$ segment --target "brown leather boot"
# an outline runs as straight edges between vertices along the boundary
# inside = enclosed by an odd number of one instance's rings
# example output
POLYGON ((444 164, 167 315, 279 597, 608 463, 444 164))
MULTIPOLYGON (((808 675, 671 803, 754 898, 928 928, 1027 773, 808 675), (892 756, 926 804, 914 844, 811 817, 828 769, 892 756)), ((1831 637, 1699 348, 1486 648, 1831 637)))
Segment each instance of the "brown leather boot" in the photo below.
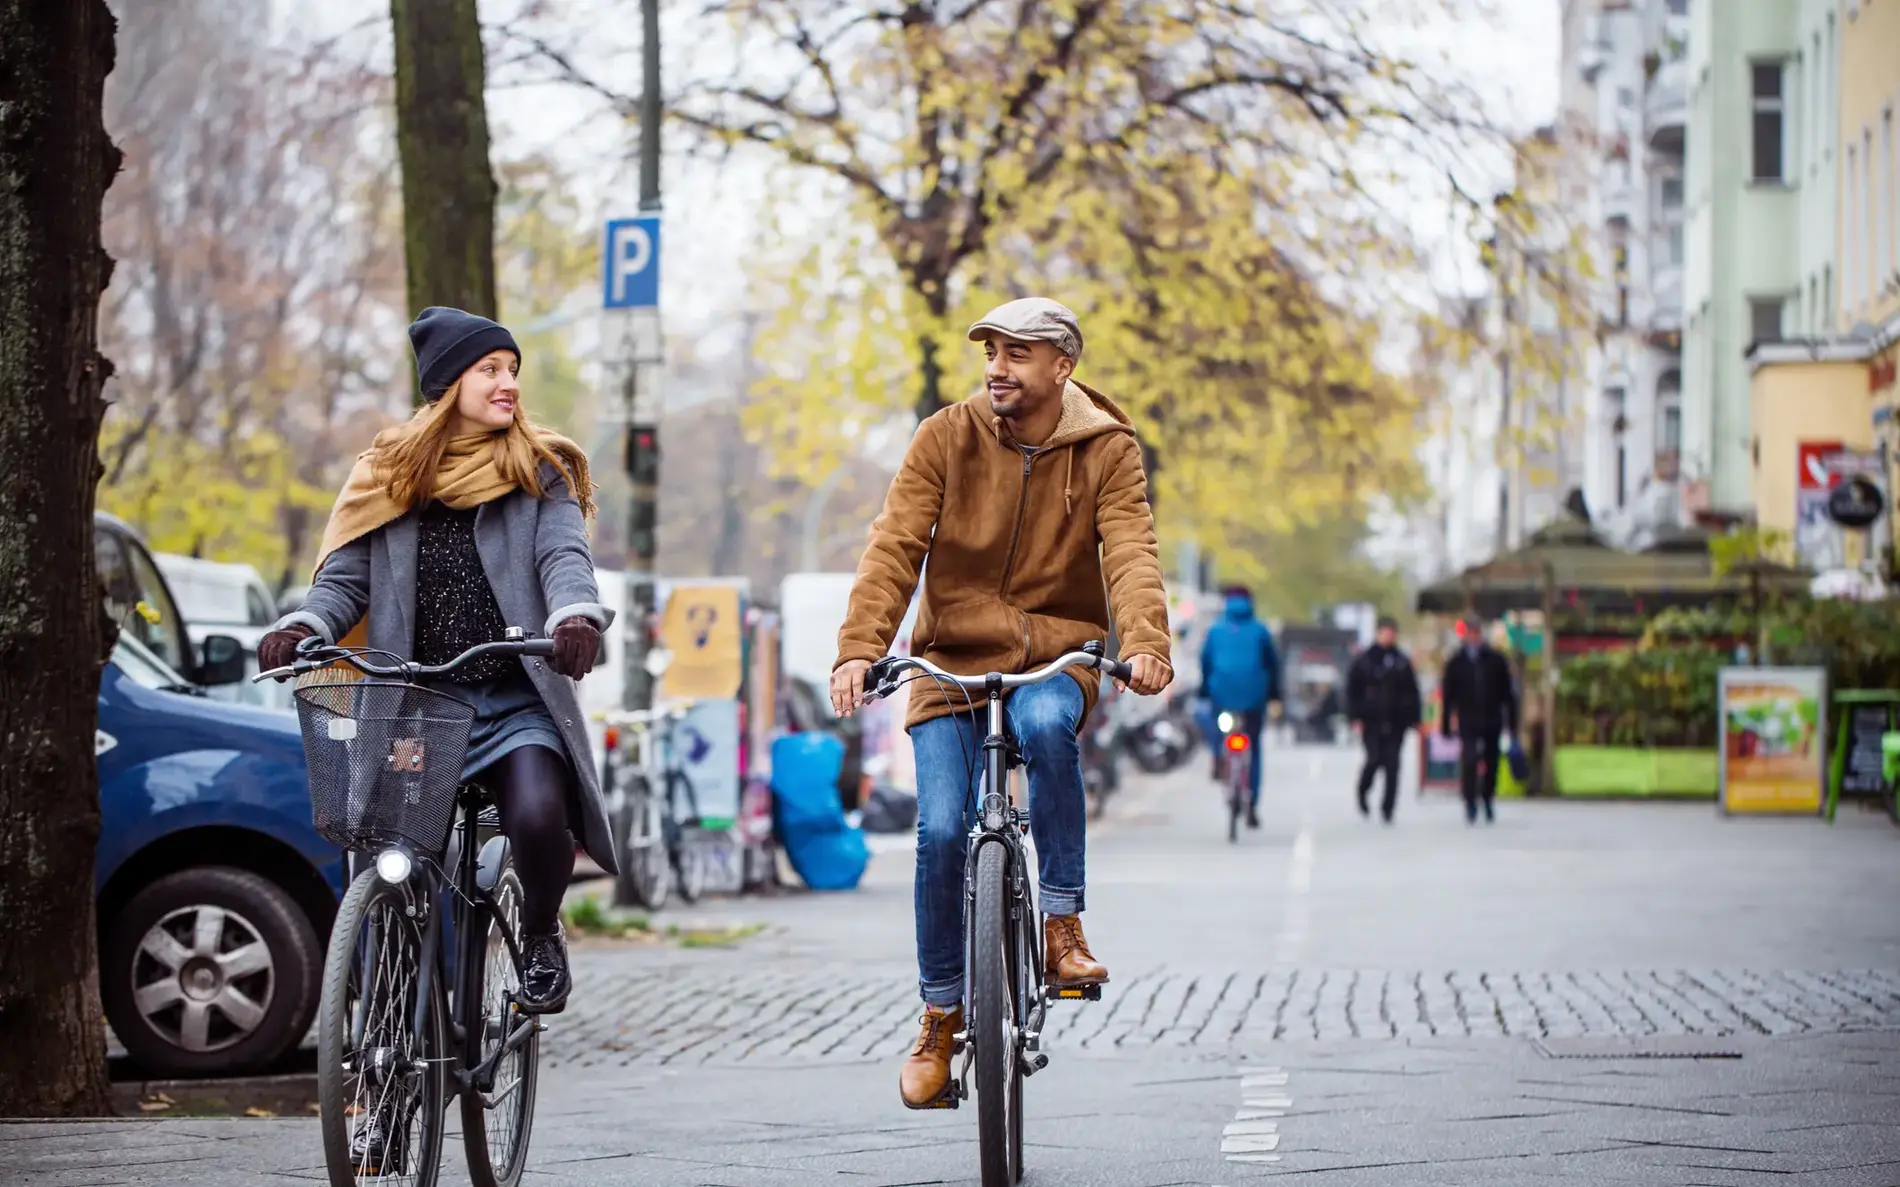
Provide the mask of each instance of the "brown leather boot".
POLYGON ((954 1046, 953 1036, 962 1030, 962 1008, 957 1007, 941 1013, 929 1010, 922 1015, 920 1035, 900 1074, 900 1091, 904 1104, 911 1109, 936 1108, 944 1098, 949 1087, 954 1046))
POLYGON ((1109 980, 1107 968, 1094 958, 1088 947, 1078 915, 1057 916, 1052 915, 1045 918, 1046 981, 1050 986, 1067 987, 1107 984, 1109 980))

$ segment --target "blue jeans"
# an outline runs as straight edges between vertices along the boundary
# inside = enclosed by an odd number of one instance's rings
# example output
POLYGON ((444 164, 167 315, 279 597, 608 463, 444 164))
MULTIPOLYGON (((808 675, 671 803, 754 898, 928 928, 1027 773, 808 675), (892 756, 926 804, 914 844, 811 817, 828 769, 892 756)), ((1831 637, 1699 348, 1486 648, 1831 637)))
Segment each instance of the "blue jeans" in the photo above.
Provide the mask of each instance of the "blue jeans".
MULTIPOLYGON (((915 880, 915 917, 921 993, 925 1004, 946 1007, 961 1003, 964 978, 964 883, 967 837, 976 820, 976 790, 983 774, 986 717, 966 713, 929 720, 911 729, 918 784, 917 858, 915 880)), ((1080 687, 1071 677, 1062 676, 1014 691, 1004 707, 1008 728, 1023 752, 1029 781, 1031 829, 1039 862, 1039 908, 1051 915, 1079 914, 1084 908, 1086 808, 1077 735, 1085 703, 1080 687)))

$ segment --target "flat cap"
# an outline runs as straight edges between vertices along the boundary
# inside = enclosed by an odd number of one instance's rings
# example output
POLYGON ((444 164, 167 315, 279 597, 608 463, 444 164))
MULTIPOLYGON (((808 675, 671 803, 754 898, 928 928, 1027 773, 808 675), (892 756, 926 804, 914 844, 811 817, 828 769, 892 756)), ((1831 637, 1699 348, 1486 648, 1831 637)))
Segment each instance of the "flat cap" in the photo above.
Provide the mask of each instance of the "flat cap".
POLYGON ((971 341, 982 342, 994 334, 1021 341, 1048 341, 1071 359, 1078 360, 1082 354, 1083 342, 1076 315, 1064 305, 1048 298, 1031 297, 1012 301, 997 307, 970 328, 968 336, 971 341))

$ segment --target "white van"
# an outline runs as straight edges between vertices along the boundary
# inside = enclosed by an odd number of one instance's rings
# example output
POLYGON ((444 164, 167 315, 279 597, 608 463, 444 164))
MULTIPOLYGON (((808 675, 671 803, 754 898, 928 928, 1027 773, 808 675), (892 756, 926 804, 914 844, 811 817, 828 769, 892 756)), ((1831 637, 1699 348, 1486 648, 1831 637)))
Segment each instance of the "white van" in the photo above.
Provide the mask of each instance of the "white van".
POLYGON ((216 698, 277 708, 290 708, 290 691, 288 685, 252 685, 248 677, 257 673, 256 651, 262 637, 278 617, 275 601, 258 571, 250 564, 218 562, 158 552, 153 556, 174 596, 194 646, 201 645, 203 637, 214 634, 236 637, 244 647, 247 655, 247 679, 239 684, 220 687, 209 693, 216 698))

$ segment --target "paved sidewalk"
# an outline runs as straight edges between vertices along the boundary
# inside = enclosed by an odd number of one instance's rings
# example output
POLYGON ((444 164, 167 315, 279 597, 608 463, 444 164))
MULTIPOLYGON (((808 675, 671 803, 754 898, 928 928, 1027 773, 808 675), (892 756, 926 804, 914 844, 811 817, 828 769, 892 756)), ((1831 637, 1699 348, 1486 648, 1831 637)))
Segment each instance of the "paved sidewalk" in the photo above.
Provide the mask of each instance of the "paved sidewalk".
MULTIPOLYGON (((1668 1187, 1900 1187, 1900 829, 1855 812, 1833 827, 1809 820, 1722 820, 1706 805, 1505 803, 1495 828, 1468 828, 1453 800, 1406 796, 1393 829, 1361 820, 1351 805, 1352 754, 1311 750, 1269 753, 1266 827, 1229 846, 1216 796, 1194 770, 1137 791, 1114 806, 1118 820, 1091 833, 1088 934, 1116 977, 1101 1004, 1056 1006, 1050 1029, 1051 1068, 1029 1082, 1030 1183, 1050 1187, 1230 1187, 1268 1177, 1336 1185, 1644 1183, 1668 1187)), ((908 1114, 895 1101, 896 1064, 916 1018, 907 852, 881 852, 860 891, 671 907, 661 921, 690 926, 759 923, 766 931, 728 950, 600 943, 577 947, 574 1005, 549 1035, 529 1182, 617 1185, 963 1184, 975 1181, 975 1112, 908 1114)), ((0 1125, 0 1183, 40 1186, 302 1184, 323 1179, 314 1120, 137 1121, 0 1125)))

